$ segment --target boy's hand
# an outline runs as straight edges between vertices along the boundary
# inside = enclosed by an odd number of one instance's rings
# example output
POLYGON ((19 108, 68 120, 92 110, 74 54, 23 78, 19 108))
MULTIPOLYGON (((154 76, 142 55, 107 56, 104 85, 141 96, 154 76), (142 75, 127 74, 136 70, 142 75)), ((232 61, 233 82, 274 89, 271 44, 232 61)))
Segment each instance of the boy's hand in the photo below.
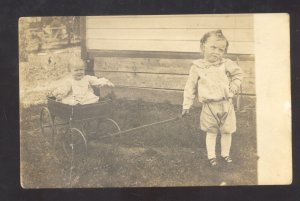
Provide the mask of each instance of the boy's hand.
POLYGON ((233 82, 231 82, 229 88, 230 92, 232 92, 234 94, 238 93, 239 89, 238 85, 233 82))
POLYGON ((189 115, 189 109, 183 109, 182 112, 181 117, 183 117, 187 115, 188 113, 189 115))

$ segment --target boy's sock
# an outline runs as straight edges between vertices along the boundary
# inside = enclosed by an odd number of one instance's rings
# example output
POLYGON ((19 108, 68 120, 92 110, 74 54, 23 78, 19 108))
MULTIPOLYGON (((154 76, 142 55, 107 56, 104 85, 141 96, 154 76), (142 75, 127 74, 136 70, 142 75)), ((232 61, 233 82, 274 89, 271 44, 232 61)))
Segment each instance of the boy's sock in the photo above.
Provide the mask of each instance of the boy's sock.
POLYGON ((206 146, 208 159, 216 158, 216 155, 215 150, 216 144, 217 134, 215 133, 207 133, 206 136, 206 146))
POLYGON ((230 151, 232 138, 232 134, 222 134, 221 137, 221 156, 223 157, 230 156, 230 151))

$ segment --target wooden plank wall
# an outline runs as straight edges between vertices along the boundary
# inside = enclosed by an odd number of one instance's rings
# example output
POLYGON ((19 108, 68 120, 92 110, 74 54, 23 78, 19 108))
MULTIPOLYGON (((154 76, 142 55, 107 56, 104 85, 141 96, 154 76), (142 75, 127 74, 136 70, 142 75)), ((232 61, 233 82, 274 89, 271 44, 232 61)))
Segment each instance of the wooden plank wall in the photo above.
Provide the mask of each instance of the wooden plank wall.
MULTIPOLYGON (((112 81, 117 87, 113 90, 119 98, 125 98, 134 100, 137 99, 141 99, 152 102, 156 98, 158 102, 163 102, 168 101, 174 104, 178 104, 182 103, 182 92, 186 82, 192 61, 191 59, 175 59, 153 58, 137 58, 115 57, 94 57, 94 71, 96 76, 101 77, 105 77, 112 81)), ((249 95, 255 95, 255 90, 254 61, 239 61, 239 64, 245 73, 245 77, 242 85, 243 93, 249 95)), ((103 96, 107 94, 105 90, 103 96)))
POLYGON ((211 30, 222 29, 224 34, 230 42, 228 53, 247 54, 253 54, 254 49, 253 40, 253 15, 239 14, 241 15, 196 15, 140 16, 91 16, 86 18, 86 33, 87 39, 86 44, 88 49, 93 50, 127 50, 150 51, 165 51, 188 52, 200 52, 199 41, 203 34, 211 30))
MULTIPOLYGON (((99 77, 105 77, 112 81, 116 86, 113 90, 118 98, 124 98, 132 100, 141 99, 151 102, 169 102, 173 104, 182 104, 182 93, 192 61, 198 58, 199 48, 199 40, 205 32, 218 28, 222 28, 225 35, 228 34, 230 58, 237 61, 245 73, 245 78, 243 82, 243 94, 255 95, 255 78, 253 54, 253 20, 251 15, 218 15, 214 16, 210 15, 199 16, 172 16, 171 19, 163 16, 149 17, 150 16, 134 17, 87 17, 86 22, 86 42, 88 55, 93 61, 95 75, 99 77)), ((101 95, 104 96, 111 90, 102 88, 101 95)))

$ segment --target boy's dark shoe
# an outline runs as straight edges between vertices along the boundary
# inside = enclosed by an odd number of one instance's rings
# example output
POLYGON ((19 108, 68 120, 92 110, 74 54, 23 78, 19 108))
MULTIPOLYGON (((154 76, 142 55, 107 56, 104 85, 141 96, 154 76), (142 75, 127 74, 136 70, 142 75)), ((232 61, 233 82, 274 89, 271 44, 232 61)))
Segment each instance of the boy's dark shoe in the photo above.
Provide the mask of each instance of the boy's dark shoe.
POLYGON ((223 162, 226 164, 232 164, 233 162, 232 158, 229 156, 225 156, 227 157, 221 157, 223 162))
POLYGON ((211 158, 213 159, 208 159, 208 160, 210 167, 216 167, 217 165, 217 159, 215 158, 211 158))

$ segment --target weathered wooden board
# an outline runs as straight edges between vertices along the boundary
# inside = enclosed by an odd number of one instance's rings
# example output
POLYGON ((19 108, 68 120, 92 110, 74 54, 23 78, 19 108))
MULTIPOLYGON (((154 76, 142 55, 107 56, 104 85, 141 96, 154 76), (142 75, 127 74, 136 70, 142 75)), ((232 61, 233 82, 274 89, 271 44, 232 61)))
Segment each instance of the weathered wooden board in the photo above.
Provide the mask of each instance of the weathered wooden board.
MULTIPOLYGON (((94 39, 88 38, 86 43, 88 51, 93 49, 102 50, 128 50, 151 51, 165 51, 188 52, 200 52, 200 48, 199 41, 193 41, 185 40, 187 41, 173 40, 152 40, 120 39, 94 39)), ((230 42, 230 45, 228 49, 228 53, 247 54, 254 54, 254 42, 246 42, 240 41, 242 42, 230 42)))
POLYGON ((91 16, 87 17, 87 29, 93 28, 112 29, 119 28, 138 28, 142 29, 149 28, 183 28, 187 29, 192 28, 247 28, 253 28, 253 15, 249 15, 245 14, 246 15, 172 15, 174 16, 169 15, 159 16, 157 15, 147 16, 91 16))
MULTIPOLYGON (((117 99, 138 100, 142 100, 147 102, 158 103, 164 103, 166 102, 177 105, 182 105, 183 99, 183 91, 175 90, 152 89, 148 88, 130 87, 120 87, 108 88, 104 87, 100 89, 100 95, 101 97, 105 97, 111 93, 113 93, 117 99)), ((253 96, 243 96, 243 101, 247 100, 253 102, 254 102, 255 97, 253 96)), ((195 98, 193 106, 198 107, 202 104, 198 102, 197 98, 195 98)), ((236 107, 236 95, 234 98, 234 103, 236 107)))
MULTIPOLYGON (((121 87, 107 88, 105 87, 100 89, 100 96, 102 97, 106 97, 109 93, 113 92, 117 99, 138 100, 142 100, 147 102, 158 103, 162 103, 167 102, 172 104, 181 105, 183 101, 183 91, 174 90, 152 89, 148 88, 130 87, 121 87)), ((197 100, 194 101, 195 105, 200 105, 197 100)))
MULTIPOLYGON (((186 40, 198 41, 198 44, 200 44, 200 40, 204 34, 215 29, 208 29, 204 28, 202 29, 117 29, 119 30, 113 29, 87 29, 87 37, 91 39, 115 39, 119 40, 123 39, 138 40, 186 40)), ((223 33, 227 39, 232 42, 235 41, 242 41, 249 42, 254 41, 254 36, 253 29, 238 29, 223 29, 223 33)))
MULTIPOLYGON (((122 72, 103 72, 95 71, 95 75, 99 77, 104 77, 108 79, 116 85, 120 86, 143 87, 155 88, 164 89, 175 89, 180 90, 184 89, 188 76, 189 75, 165 74, 140 73, 122 72)), ((245 77, 242 84, 243 89, 243 93, 254 94, 255 92, 255 77, 245 77)))
POLYGON ((108 79, 116 85, 128 86, 143 87, 159 88, 164 89, 183 89, 185 85, 188 76, 186 75, 181 75, 161 74, 157 74, 139 73, 117 72, 99 72, 95 71, 95 75, 99 77, 104 77, 108 79))
POLYGON ((97 70, 112 70, 112 71, 121 69, 130 71, 130 69, 135 69, 139 71, 146 71, 150 72, 154 69, 151 68, 160 67, 170 69, 169 72, 171 72, 173 67, 177 67, 182 68, 190 67, 193 61, 192 59, 175 59, 153 58, 136 58, 116 57, 98 57, 94 58, 95 65, 94 69, 97 70))
MULTIPOLYGON (((119 71, 126 72, 140 72, 159 73, 166 74, 164 73, 177 74, 188 74, 193 61, 192 59, 173 59, 151 58, 136 58, 114 57, 95 57, 94 60, 94 70, 97 71, 115 72, 119 71)), ((253 77, 255 69, 254 65, 254 61, 239 61, 238 63, 244 72, 246 77, 253 77)))
POLYGON ((110 57, 98 57, 94 59, 94 71, 114 71, 137 72, 162 73, 184 74, 188 74, 193 60, 181 59, 171 59, 149 58, 128 58, 114 57, 116 58, 110 57))
MULTIPOLYGON (((173 52, 167 51, 163 52, 155 51, 149 51, 127 50, 96 50, 98 49, 91 50, 91 48, 88 52, 88 57, 89 59, 93 59, 97 57, 120 57, 125 58, 123 57, 134 58, 152 58, 173 59, 190 59, 195 60, 203 57, 202 56, 201 53, 197 52, 181 52, 171 51, 173 52)), ((223 56, 234 61, 238 59, 236 58, 238 57, 240 61, 252 61, 256 60, 254 54, 231 54, 229 53, 223 56)))

